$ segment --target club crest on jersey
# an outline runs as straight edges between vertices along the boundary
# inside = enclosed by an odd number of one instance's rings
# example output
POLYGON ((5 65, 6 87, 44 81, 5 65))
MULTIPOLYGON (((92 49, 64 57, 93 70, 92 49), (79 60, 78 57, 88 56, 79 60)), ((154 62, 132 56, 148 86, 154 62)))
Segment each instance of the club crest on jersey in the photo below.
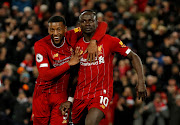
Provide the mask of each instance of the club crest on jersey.
POLYGON ((62 124, 63 122, 63 124, 67 123, 67 120, 63 120, 62 124))
POLYGON ((102 54, 102 45, 101 45, 99 46, 98 47, 98 55, 102 54))
POLYGON ((54 58, 58 57, 58 53, 57 53, 53 55, 53 59, 54 58))
POLYGON ((81 28, 79 27, 75 28, 74 27, 74 32, 77 33, 77 32, 81 32, 81 28))
POLYGON ((71 53, 73 50, 71 47, 70 49, 71 53))
POLYGON ((126 44, 125 46, 121 40, 120 39, 119 45, 120 43, 121 47, 126 47, 126 44))
POLYGON ((100 108, 105 109, 105 106, 103 104, 99 106, 102 107, 100 108))
POLYGON ((83 50, 80 50, 80 55, 84 54, 83 53, 83 50))
POLYGON ((62 124, 66 124, 67 123, 68 113, 65 113, 64 117, 63 115, 63 120, 62 124))
POLYGON ((43 61, 43 56, 42 55, 38 53, 36 56, 36 61, 39 63, 43 61))

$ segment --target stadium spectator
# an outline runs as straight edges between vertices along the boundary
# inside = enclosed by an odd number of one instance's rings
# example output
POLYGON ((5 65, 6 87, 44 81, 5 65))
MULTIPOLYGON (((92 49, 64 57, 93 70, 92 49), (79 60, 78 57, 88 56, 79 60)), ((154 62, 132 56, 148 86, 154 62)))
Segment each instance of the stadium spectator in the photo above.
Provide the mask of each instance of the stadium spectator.
POLYGON ((145 125, 153 125, 155 124, 160 125, 164 125, 166 124, 166 120, 169 116, 169 110, 166 104, 162 102, 162 97, 161 99, 160 93, 156 93, 154 99, 152 103, 151 101, 148 105, 147 104, 144 108, 145 111, 143 112, 148 113, 148 115, 147 119, 145 123, 145 125))
MULTIPOLYGON (((81 0, 83 1, 75 0, 61 0, 61 6, 59 7, 64 9, 56 9, 62 11, 64 16, 67 20, 67 25, 69 29, 76 27, 78 23, 77 21, 82 9, 89 7, 98 12, 103 13, 98 16, 99 20, 108 20, 108 24, 109 26, 107 32, 111 35, 119 38, 140 56, 143 61, 146 72, 144 72, 147 79, 147 84, 148 97, 145 102, 145 105, 153 101, 154 95, 157 92, 165 92, 168 97, 167 103, 170 110, 170 122, 174 116, 178 116, 174 109, 170 108, 169 102, 171 101, 169 97, 172 95, 173 101, 172 101, 175 105, 175 98, 180 87, 180 44, 180 40, 179 5, 177 1, 163 0, 154 0, 142 1, 147 4, 141 4, 141 0, 81 0), (135 1, 138 4, 134 4, 135 1), (153 85, 149 84, 153 83, 153 85)), ((18 96, 19 89, 23 89, 20 82, 21 73, 27 72, 25 68, 19 67, 21 62, 24 60, 26 53, 30 53, 34 55, 33 49, 35 41, 47 35, 47 31, 48 25, 47 21, 50 16, 54 15, 57 1, 43 0, 1 0, 0 5, 0 77, 1 89, 3 93, 7 93, 4 85, 10 83, 10 88, 7 92, 12 94, 14 98, 18 96)), ((121 80, 118 76, 121 72, 117 68, 120 60, 125 60, 116 54, 113 64, 115 82, 114 83, 114 91, 121 95, 124 90, 126 83, 132 89, 137 82, 137 76, 132 68, 128 69, 121 80)), ((0 124, 11 125, 13 120, 12 115, 13 107, 11 107, 11 112, 8 116, 4 113, 3 117, 0 118, 0 124), (1 118, 5 118, 3 122, 1 118)), ((30 73, 30 82, 27 82, 35 84, 35 80, 37 77, 38 72, 34 63, 32 63, 32 73, 30 73)), ((146 122, 146 114, 143 113, 143 122, 146 122)), ((0 107, 5 111, 4 103, 2 102, 0 107)), ((7 94, 6 98, 12 100, 11 96, 7 94)), ((3 99, 5 94, 0 94, 3 99)), ((30 99, 33 95, 28 95, 30 99)), ((171 125, 168 121, 166 125, 171 125)), ((120 119, 119 116, 114 115, 120 119)), ((136 99, 135 95, 133 99, 136 99)), ((59 14, 59 12, 55 14, 59 14)))

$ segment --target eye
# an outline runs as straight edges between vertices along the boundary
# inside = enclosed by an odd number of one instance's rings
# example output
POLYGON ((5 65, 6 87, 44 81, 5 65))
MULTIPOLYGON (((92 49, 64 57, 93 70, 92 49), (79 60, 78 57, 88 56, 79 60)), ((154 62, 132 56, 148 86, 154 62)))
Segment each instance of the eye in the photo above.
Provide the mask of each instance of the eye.
POLYGON ((91 20, 88 22, 92 23, 95 21, 91 20))
POLYGON ((50 29, 50 31, 54 31, 54 29, 50 29))
POLYGON ((82 20, 81 23, 86 23, 86 21, 84 20, 82 20))
POLYGON ((59 31, 61 31, 61 28, 56 29, 59 31))

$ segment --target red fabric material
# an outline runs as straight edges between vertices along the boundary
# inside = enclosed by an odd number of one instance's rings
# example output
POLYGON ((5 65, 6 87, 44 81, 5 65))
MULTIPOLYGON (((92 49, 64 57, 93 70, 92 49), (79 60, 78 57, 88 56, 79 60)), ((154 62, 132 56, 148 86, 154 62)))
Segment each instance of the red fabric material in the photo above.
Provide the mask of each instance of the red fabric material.
POLYGON ((117 102, 119 98, 119 94, 117 93, 115 93, 114 98, 112 100, 109 105, 109 109, 108 109, 106 117, 100 121, 102 122, 99 123, 99 125, 105 125, 108 124, 106 125, 113 124, 114 120, 114 112, 117 105, 117 102))
MULTIPOLYGON (((117 52, 121 54, 123 56, 127 56, 126 52, 128 48, 128 47, 123 44, 120 43, 120 39, 113 37, 109 35, 105 35, 98 43, 98 46, 99 60, 96 60, 95 63, 91 63, 87 61, 87 53, 83 55, 82 59, 80 61, 80 67, 77 87, 76 88, 75 95, 74 97, 78 99, 87 99, 96 97, 104 94, 105 93, 109 96, 107 97, 112 97, 113 91, 113 67, 112 62, 114 55, 115 52, 117 52)), ((86 49, 89 44, 89 43, 84 41, 83 39, 84 38, 80 39, 76 46, 79 46, 82 52, 83 53, 86 49)))
POLYGON ((144 10, 147 4, 148 0, 134 0, 134 4, 137 4, 138 8, 139 11, 144 12, 144 10))
MULTIPOLYGON (((74 124, 80 123, 78 122, 80 121, 82 117, 85 112, 85 108, 89 109, 88 110, 88 111, 92 108, 96 108, 100 110, 104 113, 105 117, 107 116, 107 112, 109 109, 109 101, 108 101, 107 106, 101 106, 104 105, 100 103, 101 97, 96 97, 92 99, 81 100, 79 99, 75 99, 73 103, 72 112, 72 120, 74 124)), ((109 98, 108 98, 108 100, 112 100, 109 98)))
MULTIPOLYGON (((70 59, 72 53, 71 51, 77 41, 82 37, 82 33, 80 28, 76 28, 73 30, 71 30, 65 33, 65 39, 63 44, 59 47, 55 47, 53 44, 49 35, 40 40, 36 42, 34 46, 35 52, 36 63, 39 73, 39 75, 37 79, 36 85, 38 89, 44 91, 42 92, 55 93, 65 91, 67 91, 69 77, 69 73, 68 68, 69 70, 69 66, 67 63, 70 59)), ((106 31, 107 25, 105 22, 101 22, 94 35, 93 39, 97 40, 98 41, 104 36, 106 31)))
POLYGON ((33 124, 38 125, 42 125, 43 122, 44 124, 50 121, 50 123, 51 125, 55 125, 60 124, 65 125, 67 124, 62 124, 63 121, 66 120, 61 113, 61 110, 60 112, 59 108, 62 102, 65 102, 67 100, 67 96, 66 93, 54 93, 48 94, 50 93, 44 93, 40 92, 35 89, 33 97, 33 114, 31 115, 35 116, 33 118, 33 124), (63 97, 65 98, 62 98, 63 97))
POLYGON ((70 60, 71 55, 70 46, 64 41, 63 45, 59 48, 57 48, 52 45, 50 36, 48 36, 35 43, 34 49, 35 49, 36 66, 37 66, 39 73, 39 75, 37 79, 36 86, 40 86, 37 88, 45 92, 52 93, 52 92, 55 93, 65 91, 67 91, 69 77, 69 73, 68 69, 71 67, 66 63, 70 60))

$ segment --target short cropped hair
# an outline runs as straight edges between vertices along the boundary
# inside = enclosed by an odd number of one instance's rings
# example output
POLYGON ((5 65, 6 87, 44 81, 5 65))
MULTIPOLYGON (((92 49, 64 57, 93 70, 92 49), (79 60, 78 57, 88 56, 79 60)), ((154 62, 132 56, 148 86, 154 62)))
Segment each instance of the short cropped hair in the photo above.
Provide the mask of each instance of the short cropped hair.
POLYGON ((81 17, 84 13, 85 13, 89 12, 93 14, 94 15, 96 20, 97 20, 97 15, 95 11, 91 10, 85 10, 83 11, 82 11, 79 17, 79 21, 81 17))
POLYGON ((63 22, 64 25, 66 25, 66 22, 64 18, 60 16, 54 16, 50 17, 50 19, 48 21, 48 23, 53 22, 63 22))

